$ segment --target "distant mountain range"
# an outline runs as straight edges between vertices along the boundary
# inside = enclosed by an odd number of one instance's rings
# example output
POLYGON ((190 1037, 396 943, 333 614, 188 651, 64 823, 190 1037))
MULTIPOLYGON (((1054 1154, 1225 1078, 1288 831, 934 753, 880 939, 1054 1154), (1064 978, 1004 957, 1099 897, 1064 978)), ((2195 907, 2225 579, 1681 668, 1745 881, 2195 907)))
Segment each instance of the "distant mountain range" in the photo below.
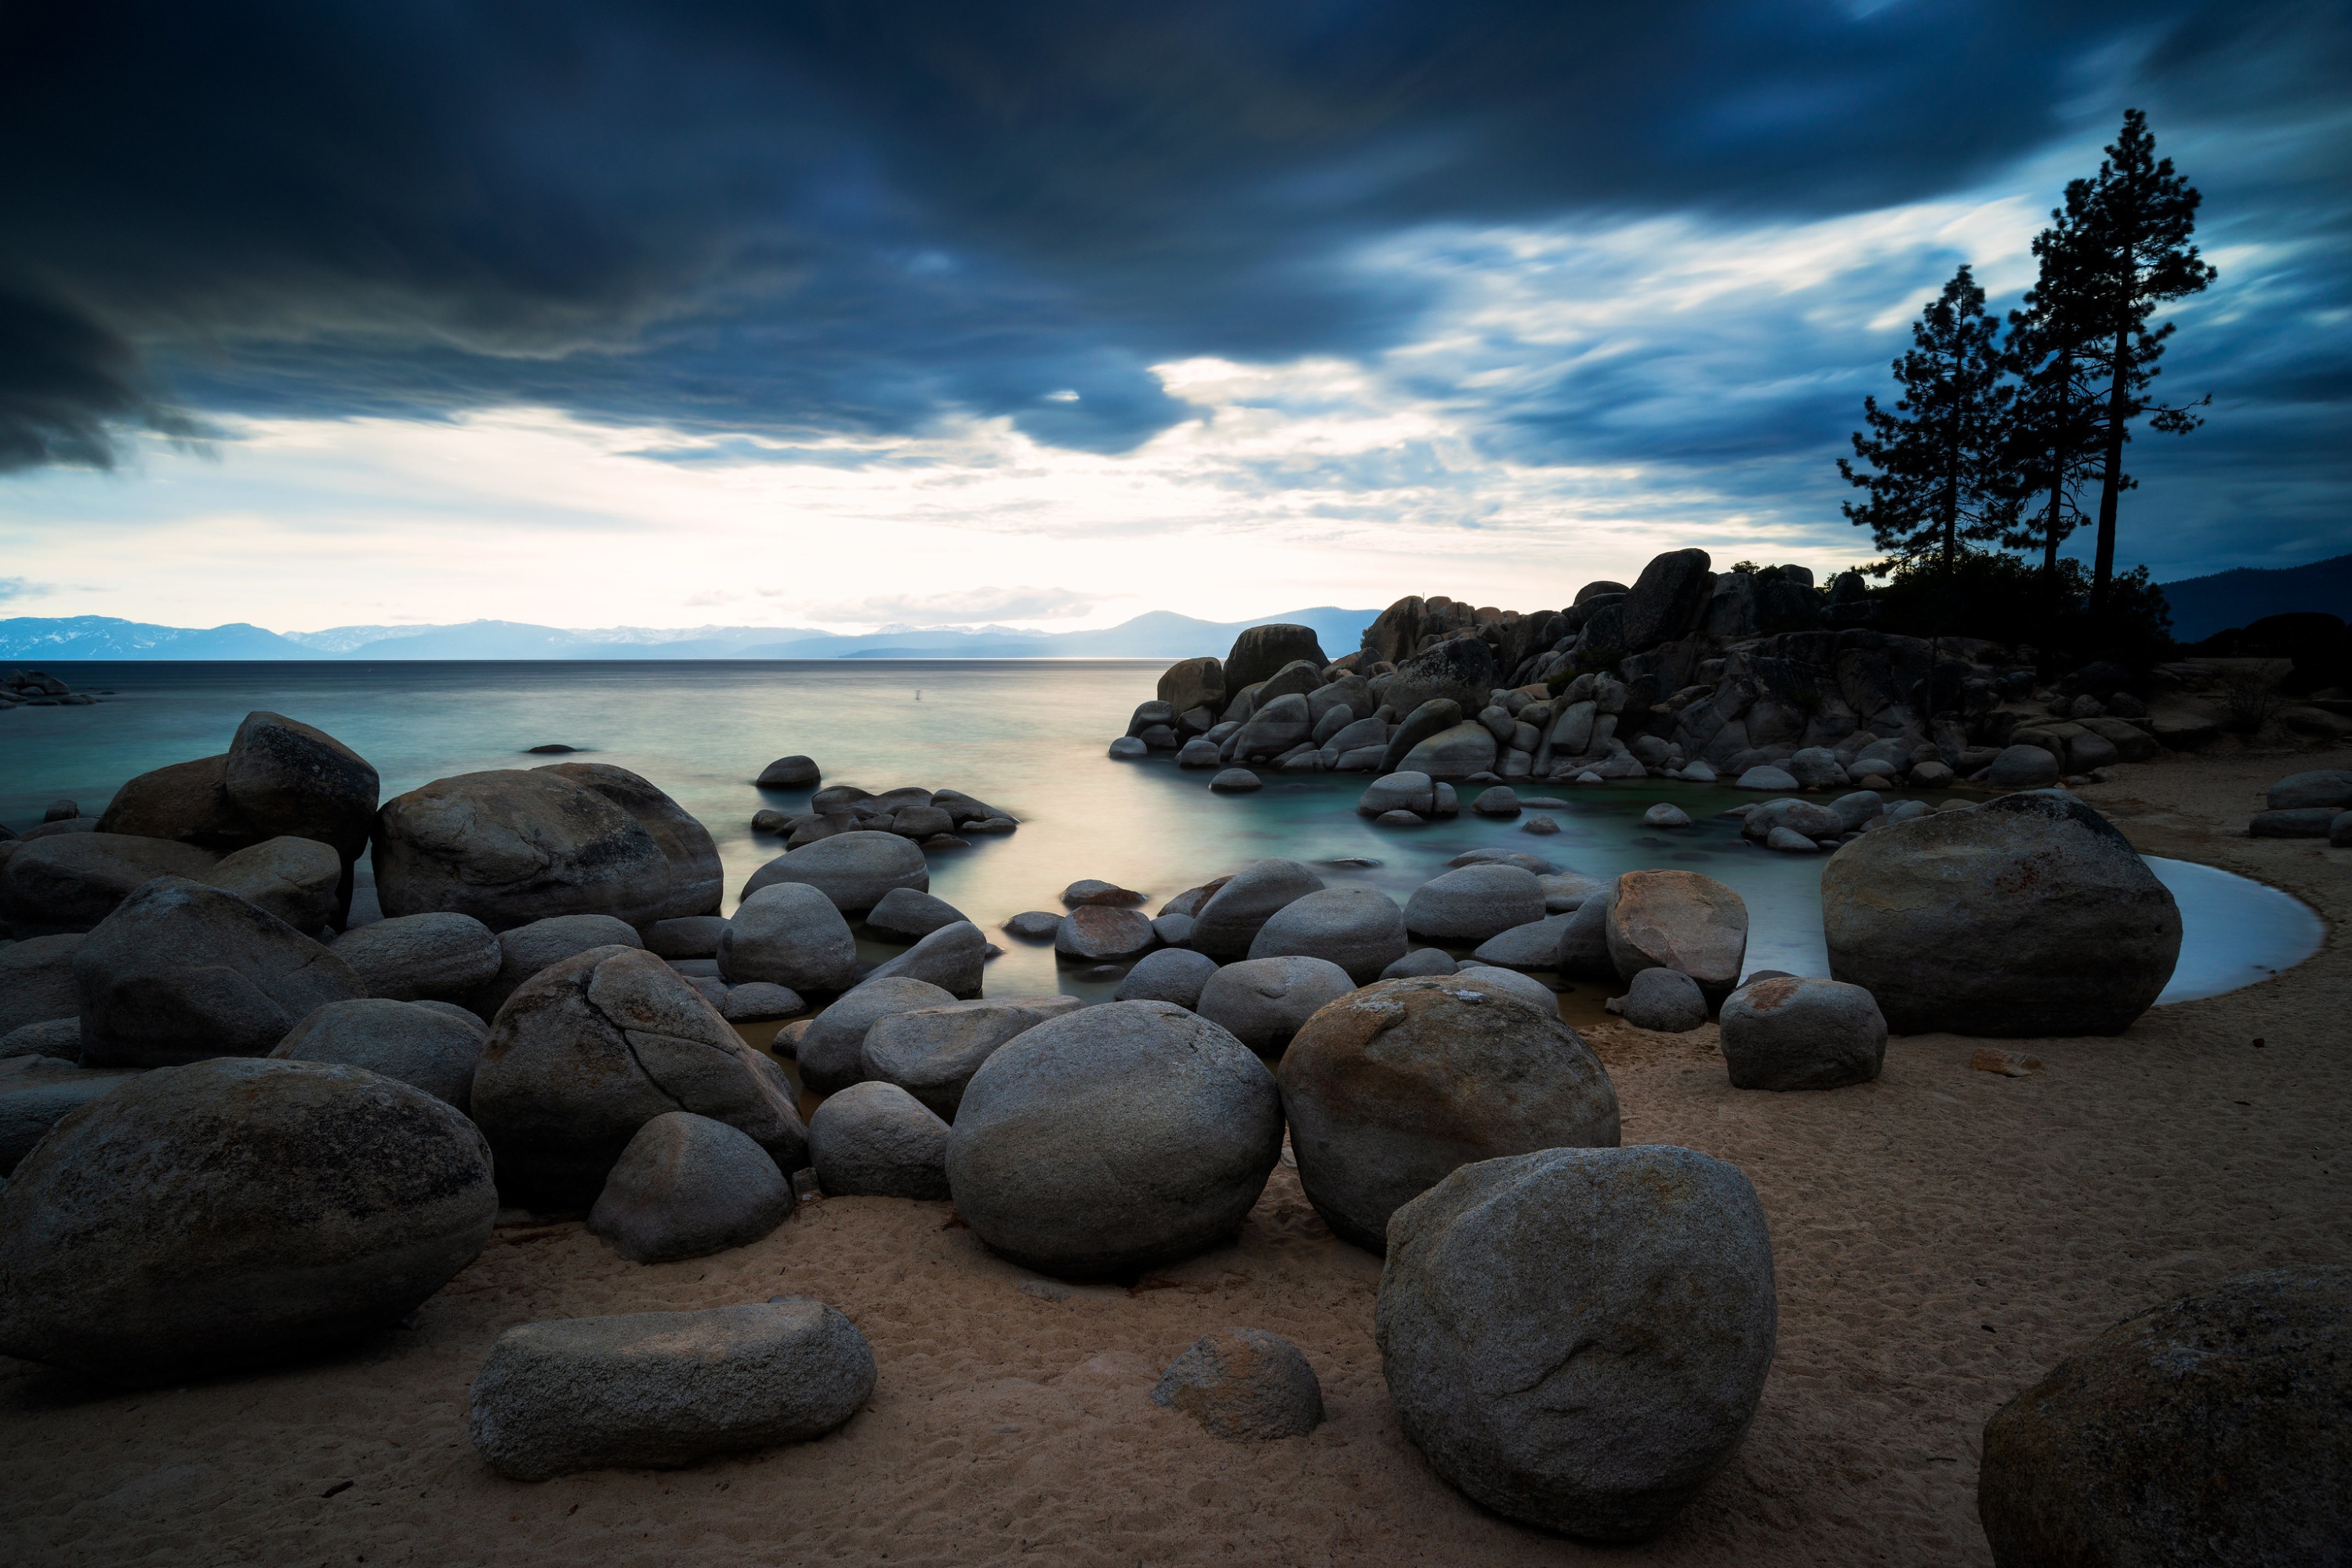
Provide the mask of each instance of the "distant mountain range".
POLYGON ((623 627, 582 631, 488 620, 437 626, 352 626, 280 635, 242 622, 206 629, 174 628, 99 616, 0 618, 0 660, 31 664, 80 660, 328 660, 709 659, 1179 658, 1225 652, 1240 631, 1253 626, 1281 623, 1308 625, 1332 657, 1354 650, 1377 611, 1321 606, 1230 623, 1214 623, 1162 611, 1146 613, 1117 626, 1091 631, 1041 633, 998 626, 935 627, 892 626, 868 635, 845 636, 804 628, 714 626, 681 630, 623 627))
POLYGON ((2172 615, 2174 637, 2182 642, 2197 642, 2225 629, 2239 627, 2268 616, 2291 612, 2322 611, 2352 621, 2352 553, 2296 566, 2278 569, 2242 569, 2161 584, 2172 615))

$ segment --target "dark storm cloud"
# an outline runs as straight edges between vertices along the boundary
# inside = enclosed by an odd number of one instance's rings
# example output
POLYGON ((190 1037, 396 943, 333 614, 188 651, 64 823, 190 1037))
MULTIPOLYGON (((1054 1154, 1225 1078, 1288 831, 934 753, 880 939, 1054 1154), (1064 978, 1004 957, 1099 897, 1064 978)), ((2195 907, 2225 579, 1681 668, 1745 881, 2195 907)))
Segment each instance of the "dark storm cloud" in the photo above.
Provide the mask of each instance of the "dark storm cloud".
MULTIPOLYGON (((2077 128, 2081 101, 2127 82, 2179 106, 2180 123, 2297 125, 2341 94, 2343 34, 2337 6, 1749 0, 1633 5, 1375 0, 1117 5, 831 4, 175 5, 49 0, 0 16, 0 466, 106 461, 113 429, 177 426, 163 394, 196 411, 431 416, 523 400, 604 420, 777 437, 919 430, 950 412, 1005 416, 1047 444, 1121 451, 1185 416, 1146 367, 1180 356, 1377 355, 1412 333, 1434 285, 1333 263, 1379 237, 1437 224, 1607 222, 1665 212, 1718 229, 1818 218, 1961 191, 2077 128)), ((1735 396, 1641 360, 1581 366, 1492 410, 1495 442, 1532 461, 1638 455, 1696 469, 1822 462, 1886 357, 1883 337, 1759 331, 1748 391, 1735 396)), ((2225 329, 2245 364, 2304 382, 2324 411, 2344 404, 2312 352, 2276 345, 2284 311, 2345 295, 2339 246, 2225 329)), ((2273 146, 2247 174, 2240 225, 2343 224, 2343 202, 2309 211, 2324 171, 2273 146)))

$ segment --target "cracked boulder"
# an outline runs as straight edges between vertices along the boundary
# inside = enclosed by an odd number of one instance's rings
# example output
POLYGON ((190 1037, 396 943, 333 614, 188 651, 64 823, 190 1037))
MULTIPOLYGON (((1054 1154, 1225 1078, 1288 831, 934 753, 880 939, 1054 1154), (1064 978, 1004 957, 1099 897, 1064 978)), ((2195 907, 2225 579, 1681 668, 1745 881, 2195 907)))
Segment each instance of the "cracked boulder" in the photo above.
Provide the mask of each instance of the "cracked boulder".
POLYGON ((496 1152, 500 1190, 511 1199, 537 1208, 584 1208, 593 1202, 623 1152, 645 1123, 666 1112, 687 1110, 746 1131, 786 1173, 805 1165, 806 1137, 789 1080, 773 1062, 746 1044, 698 990, 660 959, 642 950, 610 945, 564 959, 526 980, 499 1011, 472 1086, 472 1112, 496 1152))

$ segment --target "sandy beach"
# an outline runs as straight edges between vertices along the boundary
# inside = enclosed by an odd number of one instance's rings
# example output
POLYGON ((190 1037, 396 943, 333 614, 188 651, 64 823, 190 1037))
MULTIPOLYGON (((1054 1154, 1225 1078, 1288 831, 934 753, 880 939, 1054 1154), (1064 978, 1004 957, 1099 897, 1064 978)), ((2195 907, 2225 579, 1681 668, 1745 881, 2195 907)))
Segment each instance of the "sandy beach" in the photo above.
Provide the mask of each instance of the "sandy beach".
MULTIPOLYGON (((2267 984, 2149 1013, 2123 1038, 2000 1042, 2044 1065, 2019 1079, 1970 1068, 1976 1041, 1936 1034, 1894 1040, 1878 1083, 1822 1094, 1739 1093, 1727 1085, 1711 1026, 1685 1037, 1654 1036, 1612 1022, 1588 1029, 1621 1094, 1625 1142, 1682 1143, 1736 1163, 1755 1181, 1770 1219, 1780 1295, 1780 1348, 1756 1422, 1735 1461, 1662 1538, 1638 1549, 1587 1549, 1487 1515, 1437 1479, 1402 1436, 1386 1396, 1371 1333, 1379 1260, 1332 1238, 1282 1167, 1233 1243, 1128 1288, 1049 1283, 989 1256, 947 1205, 857 1198, 817 1202, 761 1242, 710 1258, 642 1268, 572 1223, 510 1226, 404 1330, 335 1363, 183 1386, 123 1393, 14 1361, 0 1364, 0 1530, 16 1563, 602 1563, 1037 1561, 1080 1563, 1984 1563, 1974 1503, 1983 1420, 2059 1357, 2112 1322, 2179 1293, 2264 1266, 2352 1262, 2352 1054, 2346 1047, 2352 962, 2335 936, 2314 959, 2267 984), (783 1292, 814 1295, 842 1309, 872 1342, 881 1378, 869 1409, 824 1440, 671 1472, 605 1472, 531 1486, 502 1480, 476 1455, 464 1428, 468 1381, 500 1330, 533 1319, 753 1301, 783 1292), (1226 1324, 1267 1328, 1297 1342, 1320 1375, 1329 1420, 1309 1437, 1255 1447, 1221 1442, 1148 1398, 1160 1369, 1202 1332, 1226 1324)), ((2352 765, 2345 749, 2161 759, 2084 792, 2146 851, 2218 865, 2289 889, 2336 925, 2352 916, 2344 851, 2243 837, 2263 786, 2297 769, 2352 765)))

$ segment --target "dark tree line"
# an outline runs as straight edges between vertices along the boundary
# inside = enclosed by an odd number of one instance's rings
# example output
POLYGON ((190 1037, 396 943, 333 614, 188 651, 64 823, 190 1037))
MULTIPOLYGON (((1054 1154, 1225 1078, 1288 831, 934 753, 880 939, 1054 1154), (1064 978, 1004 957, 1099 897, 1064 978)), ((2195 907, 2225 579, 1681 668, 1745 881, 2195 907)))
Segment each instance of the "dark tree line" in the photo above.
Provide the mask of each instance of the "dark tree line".
POLYGON ((1893 364, 1900 395, 1891 410, 1865 398, 1865 431, 1853 435, 1853 458, 1839 459, 1840 472, 1867 496, 1843 508, 1851 521, 1871 529, 1876 547, 1915 569, 1929 563, 1948 576, 1964 555, 1990 547, 2041 553, 2044 583, 2054 591, 2072 574, 2062 573, 2058 549, 2079 527, 2096 521, 2090 610, 2104 614, 2112 591, 2119 496, 2137 484, 2122 465, 2134 424, 2182 435, 2200 425, 2196 407, 2159 405, 2151 391, 2173 324, 2149 325, 2158 307, 2203 290, 2216 275, 2191 243, 2200 195, 2158 157, 2143 112, 2131 110, 2095 176, 2073 182, 2034 246, 2039 279, 2002 331, 1965 264, 1913 326, 1914 348, 1893 364))

